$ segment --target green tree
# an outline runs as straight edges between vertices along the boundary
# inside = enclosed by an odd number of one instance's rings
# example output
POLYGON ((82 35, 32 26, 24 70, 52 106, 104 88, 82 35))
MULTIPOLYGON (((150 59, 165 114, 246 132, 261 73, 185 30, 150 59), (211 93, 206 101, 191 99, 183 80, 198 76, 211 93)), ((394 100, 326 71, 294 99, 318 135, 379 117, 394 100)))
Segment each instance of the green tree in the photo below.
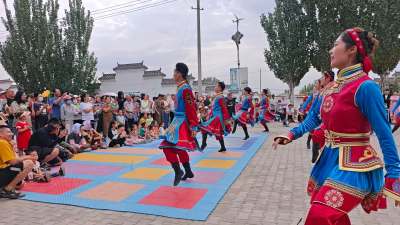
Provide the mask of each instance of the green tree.
POLYGON ((374 58, 374 72, 380 75, 383 81, 387 77, 392 70, 396 67, 400 59, 400 2, 397 0, 345 0, 341 1, 319 0, 302 0, 302 4, 305 10, 307 17, 306 21, 309 26, 310 42, 312 42, 311 51, 311 63, 318 71, 330 70, 330 61, 329 52, 340 33, 349 28, 354 27, 361 27, 376 34, 381 43, 374 58))
POLYGON ((289 86, 289 97, 292 103, 294 102, 294 88, 299 85, 300 81, 308 71, 310 66, 309 53, 309 41, 307 29, 308 28, 307 23, 304 22, 306 18, 301 6, 297 0, 276 0, 276 6, 275 11, 267 16, 264 13, 261 17, 261 24, 267 35, 269 46, 265 51, 265 56, 266 62, 277 78, 281 80, 289 86))
POLYGON ((0 43, 0 60, 5 69, 19 86, 29 92, 39 92, 46 89, 60 88, 64 90, 79 93, 87 91, 92 93, 96 88, 95 77, 97 61, 93 53, 89 53, 88 49, 90 37, 93 26, 93 20, 89 12, 85 13, 81 0, 71 0, 65 17, 61 21, 58 17, 59 5, 57 0, 19 0, 14 0, 14 16, 7 7, 7 1, 3 0, 6 12, 6 18, 2 18, 4 24, 9 34, 5 42, 0 43))
POLYGON ((305 85, 301 88, 300 93, 300 94, 305 95, 310 95, 308 94, 312 93, 314 86, 315 86, 314 83, 310 83, 310 84, 305 85))

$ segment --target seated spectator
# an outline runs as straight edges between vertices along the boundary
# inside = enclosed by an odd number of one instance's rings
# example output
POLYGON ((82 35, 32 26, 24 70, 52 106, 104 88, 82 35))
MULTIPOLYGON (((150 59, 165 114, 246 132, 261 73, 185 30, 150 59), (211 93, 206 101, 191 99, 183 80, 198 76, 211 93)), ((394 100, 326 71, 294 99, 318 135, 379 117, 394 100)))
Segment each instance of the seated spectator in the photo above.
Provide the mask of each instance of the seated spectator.
POLYGON ((138 133, 139 137, 144 138, 145 138, 146 130, 146 123, 144 122, 143 121, 140 125, 139 131, 138 133))
POLYGON ((111 121, 110 126, 110 128, 108 133, 108 137, 111 141, 113 138, 113 137, 117 135, 118 131, 118 123, 115 121, 111 121))
POLYGON ((160 127, 156 121, 154 121, 152 127, 151 125, 150 134, 151 138, 155 140, 159 139, 161 132, 162 134, 162 129, 164 128, 160 127))
POLYGON ((81 132, 87 143, 90 144, 92 150, 95 150, 99 148, 105 148, 104 144, 103 143, 103 136, 94 129, 91 126, 91 125, 90 121, 84 121, 81 132))
POLYGON ((28 152, 27 151, 28 155, 32 156, 34 165, 32 171, 28 173, 27 180, 27 181, 40 182, 50 182, 51 178, 51 176, 50 172, 47 171, 42 169, 38 160, 38 155, 36 151, 30 151, 32 152, 28 152))
POLYGON ((17 157, 13 148, 12 139, 13 141, 13 134, 10 128, 4 125, 0 125, 0 198, 19 199, 25 195, 15 190, 22 185, 24 180, 32 169, 34 164, 32 160, 34 160, 32 156, 25 156, 17 157))
MULTIPOLYGON (((63 148, 59 145, 63 140, 67 134, 67 130, 63 128, 60 132, 61 124, 59 120, 55 118, 51 118, 46 126, 34 132, 29 142, 29 147, 28 147, 30 151, 36 151, 39 157, 39 161, 42 166, 61 165, 64 157, 63 153, 64 153, 63 148)), ((70 155, 67 157, 71 157, 70 155)))
POLYGON ((135 124, 133 124, 130 130, 129 137, 126 139, 125 144, 127 145, 131 145, 143 143, 146 141, 143 138, 139 137, 138 132, 138 126, 135 124))
POLYGON ((120 147, 125 145, 126 138, 128 137, 125 130, 125 126, 121 124, 119 124, 117 128, 117 133, 111 140, 109 147, 120 147))
POLYGON ((17 144, 20 155, 23 155, 23 152, 27 150, 30 138, 31 138, 32 133, 31 128, 31 124, 26 120, 28 120, 29 112, 25 112, 23 113, 17 113, 16 116, 18 121, 16 122, 17 136, 17 144))
MULTIPOLYGON (((73 153, 76 154, 88 149, 91 147, 90 144, 88 144, 82 134, 83 130, 82 127, 84 126, 78 123, 76 123, 72 126, 71 133, 68 135, 67 140, 68 144, 70 144, 73 148, 73 153)), ((88 121, 89 123, 91 122, 89 121, 88 121)))

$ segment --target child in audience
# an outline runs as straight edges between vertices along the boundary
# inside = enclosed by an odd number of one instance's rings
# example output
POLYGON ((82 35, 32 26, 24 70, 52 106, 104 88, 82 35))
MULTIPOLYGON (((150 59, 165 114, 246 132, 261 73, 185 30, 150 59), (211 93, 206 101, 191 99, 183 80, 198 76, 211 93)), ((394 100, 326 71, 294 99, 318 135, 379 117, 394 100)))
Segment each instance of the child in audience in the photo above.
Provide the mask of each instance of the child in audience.
POLYGON ((21 113, 17 113, 17 117, 18 120, 15 125, 17 130, 17 147, 19 151, 20 154, 23 155, 23 152, 27 150, 30 138, 32 134, 31 129, 31 124, 27 121, 29 116, 29 112, 25 112, 21 113))
POLYGON ((83 151, 88 149, 91 147, 90 144, 88 144, 82 134, 83 130, 83 125, 79 124, 80 123, 76 123, 72 126, 71 131, 67 138, 68 145, 69 143, 73 148, 73 153, 76 154, 83 151))
POLYGON ((139 137, 138 132, 138 126, 135 124, 133 124, 130 131, 129 136, 126 140, 125 143, 127 145, 131 145, 143 143, 146 141, 144 139, 139 137))
POLYGON ((116 121, 120 124, 124 125, 125 127, 126 119, 126 118, 124 114, 124 111, 120 109, 119 111, 118 109, 118 114, 116 116, 116 121))
POLYGON ((126 138, 128 137, 126 132, 125 130, 125 126, 121 124, 120 123, 117 127, 117 132, 111 140, 109 147, 120 147, 125 145, 126 138))
POLYGON ((152 138, 152 139, 156 140, 159 139, 160 135, 161 131, 160 133, 160 128, 157 122, 158 121, 153 121, 153 125, 150 130, 150 134, 152 138))
POLYGON ((26 153, 29 155, 34 157, 32 157, 34 165, 34 166, 31 172, 28 174, 27 179, 28 181, 39 182, 50 182, 51 178, 54 177, 61 176, 65 176, 65 170, 63 166, 60 166, 60 168, 58 172, 52 173, 49 171, 47 171, 40 167, 40 163, 38 160, 38 155, 36 151, 30 151, 26 153))
POLYGON ((138 132, 139 137, 144 138, 145 138, 146 130, 146 122, 142 122, 140 125, 139 134, 138 132))

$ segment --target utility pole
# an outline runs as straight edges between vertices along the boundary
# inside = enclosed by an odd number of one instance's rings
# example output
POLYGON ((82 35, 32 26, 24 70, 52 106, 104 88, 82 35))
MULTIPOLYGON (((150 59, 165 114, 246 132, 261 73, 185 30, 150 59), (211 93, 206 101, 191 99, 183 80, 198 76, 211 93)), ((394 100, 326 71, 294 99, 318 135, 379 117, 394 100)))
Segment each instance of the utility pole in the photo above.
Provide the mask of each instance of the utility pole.
POLYGON ((201 97, 202 94, 202 74, 201 55, 201 39, 200 20, 200 10, 205 10, 202 8, 200 8, 200 0, 197 0, 197 7, 193 7, 191 8, 197 11, 197 43, 198 61, 198 92, 201 97))
POLYGON ((235 42, 237 49, 237 56, 238 70, 240 67, 240 62, 239 51, 239 47, 240 41, 243 36, 243 34, 239 32, 239 22, 245 18, 239 18, 239 17, 235 15, 235 20, 234 18, 233 23, 236 23, 236 29, 237 27, 236 33, 232 36, 232 40, 235 42))

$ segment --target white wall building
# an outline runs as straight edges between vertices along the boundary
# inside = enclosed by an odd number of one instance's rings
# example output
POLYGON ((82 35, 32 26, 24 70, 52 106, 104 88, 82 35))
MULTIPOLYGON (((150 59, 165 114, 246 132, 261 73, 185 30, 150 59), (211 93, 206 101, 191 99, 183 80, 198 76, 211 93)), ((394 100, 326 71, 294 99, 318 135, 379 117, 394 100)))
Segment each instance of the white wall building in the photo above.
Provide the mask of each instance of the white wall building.
MULTIPOLYGON (((117 63, 117 67, 113 68, 114 73, 103 74, 99 79, 101 83, 99 94, 110 92, 117 93, 118 91, 122 91, 126 94, 133 94, 137 95, 142 93, 146 93, 152 97, 162 94, 175 94, 177 87, 173 78, 166 78, 166 75, 161 70, 161 68, 157 70, 148 70, 148 67, 144 65, 143 61, 139 63, 121 64, 117 63)), ((209 94, 213 94, 213 84, 215 87, 215 78, 206 78, 203 82, 203 93, 209 94)), ((197 83, 191 75, 189 75, 189 81, 195 92, 197 89, 197 83)))

